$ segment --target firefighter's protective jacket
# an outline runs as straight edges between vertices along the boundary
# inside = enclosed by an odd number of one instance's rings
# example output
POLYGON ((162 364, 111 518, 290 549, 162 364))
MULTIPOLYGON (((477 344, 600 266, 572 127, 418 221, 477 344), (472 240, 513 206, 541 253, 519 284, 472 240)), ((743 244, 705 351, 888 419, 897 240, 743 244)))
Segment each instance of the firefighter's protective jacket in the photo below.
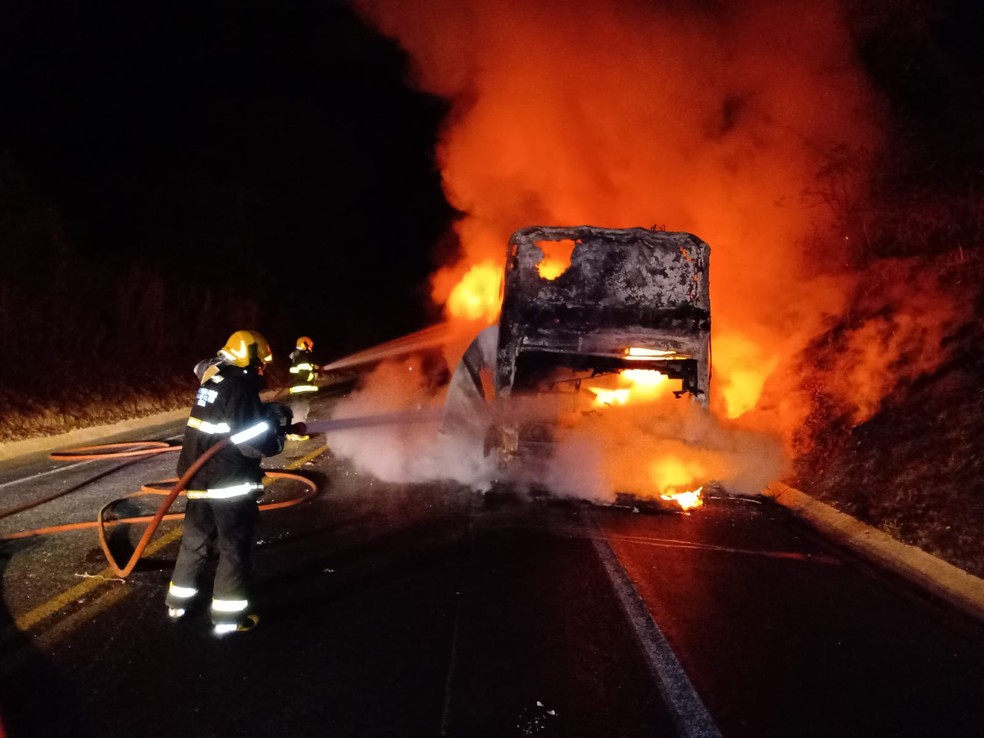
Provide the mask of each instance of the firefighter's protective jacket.
POLYGON ((289 356, 291 362, 290 373, 290 393, 294 395, 318 392, 318 388, 315 382, 317 374, 317 368, 313 358, 313 352, 298 348, 291 352, 289 356))
POLYGON ((278 432, 280 407, 262 404, 259 395, 264 379, 253 371, 232 365, 224 365, 200 386, 187 425, 177 469, 179 476, 183 475, 198 458, 214 445, 227 438, 232 438, 232 443, 207 462, 187 483, 188 497, 221 498, 255 493, 262 489, 261 481, 264 475, 259 463, 262 457, 275 455, 283 449, 283 438, 278 432))

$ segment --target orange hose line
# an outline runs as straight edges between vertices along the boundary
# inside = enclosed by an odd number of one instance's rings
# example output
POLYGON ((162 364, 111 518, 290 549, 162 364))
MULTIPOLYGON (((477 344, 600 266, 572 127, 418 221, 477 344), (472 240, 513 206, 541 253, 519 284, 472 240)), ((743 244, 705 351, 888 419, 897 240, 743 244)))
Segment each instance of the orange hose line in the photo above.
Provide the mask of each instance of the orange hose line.
POLYGON ((60 491, 51 494, 45 497, 29 501, 17 506, 0 512, 0 520, 25 511, 67 495, 80 489, 131 464, 137 463, 142 460, 138 458, 132 458, 89 479, 60 491))
POLYGON ((146 441, 140 442, 119 443, 93 446, 84 446, 49 454, 49 458, 56 460, 72 461, 79 460, 91 460, 121 458, 140 456, 148 456, 165 453, 180 451, 181 445, 172 445, 162 441, 146 441), (125 449, 118 451, 114 451, 110 449, 125 449))
MULTIPOLYGON (((98 521, 82 521, 75 523, 70 523, 27 530, 9 534, 0 535, 0 541, 9 541, 77 530, 93 528, 99 525, 98 521)), ((129 522, 139 522, 151 520, 153 516, 147 516, 124 518, 104 523, 108 527, 129 522)), ((183 513, 172 513, 165 516, 161 519, 171 520, 183 517, 183 513)))
MULTIPOLYGON (((307 485, 308 491, 299 497, 281 501, 260 504, 259 508, 261 512, 286 508, 311 500, 319 494, 320 490, 311 479, 300 475, 269 470, 265 470, 266 476, 278 479, 287 479, 307 485)), ((90 520, 32 529, 9 534, 0 534, 0 541, 16 540, 50 534, 86 529, 97 528, 100 524, 98 520, 90 520)), ((102 525, 107 528, 125 524, 131 524, 147 522, 153 519, 153 514, 103 520, 102 525)), ((155 490, 148 493, 143 491, 112 501, 106 508, 123 500, 146 494, 167 494, 168 490, 155 490)), ((161 519, 169 521, 184 519, 184 513, 166 513, 161 519)))
MULTIPOLYGON (((101 547, 111 569, 119 576, 125 578, 133 571, 161 521, 166 517, 167 511, 177 496, 185 490, 185 486, 203 464, 221 448, 228 444, 225 440, 204 453, 175 484, 170 491, 154 516, 141 516, 140 520, 151 520, 126 565, 121 565, 111 553, 105 531, 106 523, 103 518, 105 511, 118 501, 111 502, 101 508, 97 516, 97 524, 101 547)), ((259 506, 261 511, 266 510, 279 509, 304 502, 314 497, 320 491, 314 481, 300 475, 281 472, 266 472, 270 476, 293 479, 309 486, 309 493, 299 498, 259 506)), ((110 522, 117 524, 123 521, 115 520, 110 522)), ((175 517, 184 517, 179 512, 175 517)))
MULTIPOLYGON (((96 521, 85 521, 33 529, 11 534, 0 535, 0 542, 80 529, 97 528, 102 549, 112 570, 118 575, 125 578, 132 572, 162 521, 182 519, 185 513, 167 513, 177 496, 185 491, 185 485, 206 462, 231 442, 228 437, 206 451, 180 478, 145 484, 137 493, 109 502, 100 509, 96 521), (105 528, 125 524, 149 522, 129 561, 122 567, 111 553, 105 533, 105 528), (122 500, 145 494, 165 494, 166 498, 153 515, 104 520, 105 511, 122 500), (148 486, 155 484, 172 484, 168 491, 148 486)), ((180 450, 181 446, 172 446, 166 443, 153 441, 81 447, 51 454, 50 458, 60 460, 101 459, 146 456, 180 450), (121 452, 108 449, 129 449, 121 452)), ((313 480, 298 474, 267 470, 265 475, 277 479, 289 479, 308 486, 308 493, 296 498, 258 505, 261 511, 281 509, 306 502, 318 494, 321 490, 313 480)), ((68 490, 28 504, 0 515, 2 517, 42 504, 74 490, 68 490)))
MULTIPOLYGON (((0 512, 0 520, 55 500, 79 489, 130 464, 136 463, 148 457, 163 453, 180 451, 181 445, 173 446, 165 442, 157 441, 136 442, 108 444, 100 446, 87 446, 49 453, 49 458, 53 460, 72 461, 83 461, 118 458, 129 458, 127 462, 108 470, 82 483, 57 492, 43 498, 33 500, 0 512), (108 449, 131 449, 128 451, 112 451, 108 449)), ((0 540, 6 540, 1 536, 0 540)))

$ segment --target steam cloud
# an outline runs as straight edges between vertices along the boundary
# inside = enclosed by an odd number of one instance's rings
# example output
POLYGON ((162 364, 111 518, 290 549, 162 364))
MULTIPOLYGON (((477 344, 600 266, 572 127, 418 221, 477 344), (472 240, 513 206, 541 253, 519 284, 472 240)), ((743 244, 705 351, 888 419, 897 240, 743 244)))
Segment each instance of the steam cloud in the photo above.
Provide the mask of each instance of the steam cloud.
MULTIPOLYGON (((732 493, 755 494, 784 473, 786 459, 780 443, 773 437, 726 425, 695 404, 668 396, 656 401, 611 408, 585 416, 569 417, 555 427, 556 409, 552 402, 521 398, 497 405, 498 419, 516 422, 548 420, 557 431, 549 453, 538 464, 526 464, 510 471, 507 479, 497 467, 495 454, 486 454, 484 423, 440 433, 436 425, 389 425, 326 434, 329 444, 337 454, 350 460, 357 470, 393 483, 420 483, 447 479, 486 491, 497 478, 525 489, 540 484, 558 495, 611 502, 617 492, 631 492, 641 497, 654 496, 675 483, 653 472, 654 463, 669 459, 686 466, 686 489, 715 480, 732 493)), ((333 419, 368 416, 431 407, 441 403, 443 392, 430 387, 417 361, 382 363, 363 383, 363 387, 337 404, 333 419)))
MULTIPOLYGON (((495 473, 494 460, 482 453, 482 443, 462 434, 443 439, 438 443, 437 426, 433 424, 393 424, 368 428, 326 433, 326 439, 335 453, 350 460, 356 469, 388 482, 417 483, 445 479, 484 489, 491 483, 495 473)), ((355 418, 441 406, 444 394, 430 387, 419 360, 413 359, 407 362, 388 361, 381 364, 363 381, 363 387, 339 402, 332 414, 332 419, 355 418)))

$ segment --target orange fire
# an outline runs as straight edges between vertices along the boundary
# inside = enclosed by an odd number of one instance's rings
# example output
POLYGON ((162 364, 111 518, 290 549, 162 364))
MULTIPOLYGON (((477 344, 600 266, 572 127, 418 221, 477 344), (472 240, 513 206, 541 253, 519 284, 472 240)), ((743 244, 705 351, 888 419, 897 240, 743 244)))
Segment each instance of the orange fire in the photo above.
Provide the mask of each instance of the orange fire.
POLYGON ((496 321, 501 305, 501 296, 502 266, 494 262, 485 261, 470 268, 451 291, 446 304, 447 310, 451 317, 472 321, 484 319, 490 323, 496 321))
POLYGON ((649 466, 649 473, 655 487, 660 490, 660 499, 677 502, 684 510, 701 507, 703 503, 701 496, 702 486, 696 486, 701 479, 706 479, 707 472, 696 458, 685 458, 680 455, 666 455, 653 460, 649 466))
POLYGON ((655 370, 642 370, 635 369, 623 371, 614 375, 605 375, 594 380, 595 384, 584 387, 594 394, 593 407, 625 405, 632 401, 649 401, 666 394, 672 389, 679 389, 680 381, 671 382, 667 376, 655 370))
POLYGON ((677 493, 661 494, 660 496, 662 500, 677 503, 683 511, 698 509, 703 506, 704 502, 701 495, 703 488, 702 486, 694 490, 677 493))
POLYGON ((544 253, 544 257, 537 266, 540 277, 547 280, 554 280, 566 271, 570 265, 573 249, 576 245, 574 241, 569 239, 557 241, 540 241, 536 244, 544 253))
MULTIPOLYGON (((447 198, 466 215, 455 225, 464 259, 435 275, 435 300, 446 305, 449 315, 494 320, 505 245, 510 234, 523 226, 587 224, 615 228, 663 224, 670 229, 693 232, 710 244, 714 358, 713 393, 730 388, 728 399, 711 398, 720 415, 739 416, 761 405, 771 377, 782 371, 795 375, 792 359, 843 310, 850 283, 827 278, 846 247, 843 237, 805 247, 805 236, 823 232, 825 209, 803 207, 799 197, 812 187, 834 143, 862 152, 878 139, 865 75, 850 63, 851 36, 836 0, 820 0, 810 6, 809 19, 775 12, 770 3, 752 3, 739 14, 696 13, 688 5, 630 0, 616 4, 572 0, 563 6, 495 0, 414 0, 355 0, 359 10, 414 57, 414 83, 449 100, 452 106, 438 149, 447 198), (757 350, 733 355, 726 350, 726 337, 733 333, 745 334, 757 350)), ((800 419, 775 416, 773 430, 793 434, 800 419)))
POLYGON ((632 417, 618 417, 617 413, 636 412, 641 417, 651 414, 664 416, 673 415, 669 408, 686 409, 669 396, 672 389, 679 389, 681 382, 654 370, 633 369, 596 378, 586 389, 593 394, 591 409, 612 408, 612 422, 604 426, 609 446, 609 465, 620 485, 642 496, 651 496, 678 505, 683 510, 697 509, 703 505, 701 492, 715 465, 708 463, 709 453, 678 441, 646 448, 645 436, 633 427, 632 417), (637 452, 647 458, 642 475, 622 475, 622 470, 638 463, 637 452))
MULTIPOLYGON (((524 226, 587 224, 618 229, 662 223, 669 229, 696 233, 711 246, 713 376, 711 410, 722 421, 781 437, 790 449, 814 398, 801 384, 803 355, 836 321, 853 312, 858 275, 837 266, 857 262, 838 228, 837 203, 849 203, 853 186, 863 186, 868 151, 878 150, 878 106, 862 70, 854 64, 852 34, 838 0, 815 0, 802 14, 776 13, 774 2, 744 3, 740 14, 686 3, 619 2, 528 3, 509 0, 356 0, 356 7, 413 57, 414 82, 452 105, 438 150, 448 201, 466 215, 454 225, 462 246, 462 261, 435 274, 433 297, 451 316, 494 321, 498 312, 503 253, 509 234, 524 226), (842 180, 824 185, 817 172, 830 171, 835 151, 856 152, 842 180)), ((903 290, 890 298, 894 314, 875 330, 858 329, 841 364, 822 368, 824 390, 866 417, 893 386, 895 359, 917 338, 928 347, 938 346, 940 323, 932 309, 913 313, 914 301, 939 301, 938 289, 903 290), (866 378, 865 393, 859 400, 858 379, 866 378)), ((599 385, 599 404, 633 403, 634 387, 599 385)), ((547 255, 540 267, 543 278, 554 279, 567 267, 547 255)))

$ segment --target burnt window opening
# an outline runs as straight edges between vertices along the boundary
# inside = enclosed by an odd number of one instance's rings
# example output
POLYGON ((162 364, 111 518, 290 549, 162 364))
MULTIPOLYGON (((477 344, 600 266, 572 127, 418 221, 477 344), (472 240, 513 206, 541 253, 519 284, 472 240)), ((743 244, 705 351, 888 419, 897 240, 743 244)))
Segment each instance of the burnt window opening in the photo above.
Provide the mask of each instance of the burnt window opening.
POLYGON ((535 246, 544 254, 537 266, 537 270, 540 277, 545 280, 552 281, 562 275, 570 266, 574 248, 582 241, 571 239, 562 239, 558 240, 541 240, 536 242, 535 246))

